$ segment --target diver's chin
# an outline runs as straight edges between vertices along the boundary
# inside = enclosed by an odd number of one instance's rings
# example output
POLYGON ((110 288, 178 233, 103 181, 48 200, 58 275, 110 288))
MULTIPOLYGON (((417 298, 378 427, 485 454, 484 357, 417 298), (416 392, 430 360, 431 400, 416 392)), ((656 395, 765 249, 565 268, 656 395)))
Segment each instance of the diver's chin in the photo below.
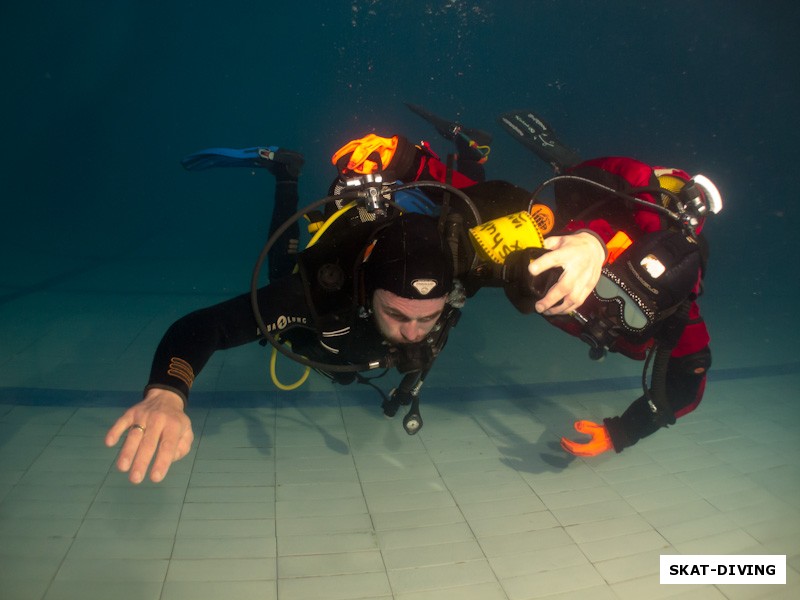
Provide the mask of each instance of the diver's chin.
POLYGON ((420 340, 412 342, 412 341, 404 340, 397 342, 392 343, 396 346, 401 347, 411 347, 416 346, 423 342, 425 338, 421 338, 420 340))
POLYGON ((396 347, 410 347, 415 345, 420 342, 411 342, 404 338, 400 338, 400 339, 389 336, 384 335, 384 340, 390 345, 396 347))

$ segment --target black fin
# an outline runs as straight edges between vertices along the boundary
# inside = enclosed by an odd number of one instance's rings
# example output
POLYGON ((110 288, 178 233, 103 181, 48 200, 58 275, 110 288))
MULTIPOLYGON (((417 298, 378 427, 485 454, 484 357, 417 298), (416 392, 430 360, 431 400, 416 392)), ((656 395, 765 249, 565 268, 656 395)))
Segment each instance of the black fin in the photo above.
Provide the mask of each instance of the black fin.
POLYGON ((552 165, 556 171, 560 172, 581 162, 581 159, 577 153, 559 141, 553 130, 545 121, 529 110, 507 112, 499 117, 498 121, 509 134, 544 161, 552 165))

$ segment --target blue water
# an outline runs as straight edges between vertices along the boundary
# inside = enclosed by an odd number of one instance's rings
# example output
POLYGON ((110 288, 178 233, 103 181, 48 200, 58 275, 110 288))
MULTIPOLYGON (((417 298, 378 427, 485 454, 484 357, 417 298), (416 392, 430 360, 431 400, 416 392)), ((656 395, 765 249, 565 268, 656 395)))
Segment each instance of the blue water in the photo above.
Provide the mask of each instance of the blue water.
POLYGON ((401 105, 404 100, 422 104, 437 112, 496 132, 490 174, 532 188, 548 171, 501 132, 493 120, 503 109, 534 107, 583 155, 624 154, 709 174, 722 189, 729 204, 723 219, 710 228, 717 258, 710 280, 740 274, 736 284, 769 295, 767 277, 745 281, 736 263, 765 266, 767 276, 783 272, 774 263, 797 247, 787 238, 798 226, 792 199, 797 158, 799 43, 794 35, 800 9, 792 2, 676 2, 668 4, 582 1, 490 2, 444 0, 392 2, 336 1, 302 4, 241 1, 231 4, 173 2, 158 6, 138 2, 20 3, 2 9, 3 142, 0 154, 5 214, 2 241, 7 253, 57 251, 78 256, 126 253, 143 240, 178 234, 190 246, 214 236, 207 252, 235 252, 218 218, 222 195, 242 208, 242 219, 230 213, 229 228, 240 238, 249 213, 260 208, 245 177, 214 181, 186 176, 176 163, 182 155, 208 145, 282 144, 305 152, 309 164, 303 186, 308 199, 320 195, 332 174, 327 158, 342 141, 371 130, 430 138, 445 151, 433 132, 401 105))

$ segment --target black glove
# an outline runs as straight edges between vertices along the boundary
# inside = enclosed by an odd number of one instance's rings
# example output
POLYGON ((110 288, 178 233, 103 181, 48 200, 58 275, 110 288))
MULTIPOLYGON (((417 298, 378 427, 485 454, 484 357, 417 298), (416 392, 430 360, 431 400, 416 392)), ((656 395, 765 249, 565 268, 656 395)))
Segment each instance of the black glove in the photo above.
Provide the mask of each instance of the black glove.
POLYGON ((528 269, 531 262, 550 250, 542 248, 527 248, 512 252, 506 257, 503 267, 503 286, 507 297, 515 307, 524 314, 535 312, 535 305, 559 279, 564 270, 559 267, 550 269, 537 276, 531 275, 528 269))

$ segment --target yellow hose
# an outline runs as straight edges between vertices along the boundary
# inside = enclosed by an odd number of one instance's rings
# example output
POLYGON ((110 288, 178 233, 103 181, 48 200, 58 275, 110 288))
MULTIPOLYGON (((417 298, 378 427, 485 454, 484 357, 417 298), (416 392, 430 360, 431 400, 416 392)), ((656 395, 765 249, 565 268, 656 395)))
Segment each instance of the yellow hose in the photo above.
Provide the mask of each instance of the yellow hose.
POLYGON ((345 212, 356 206, 356 201, 352 201, 332 214, 316 232, 307 245, 306 248, 313 246, 329 227, 332 224, 345 212))
POLYGON ((304 372, 301 376, 294 384, 284 384, 280 382, 277 376, 276 369, 278 351, 273 346, 270 362, 270 374, 273 384, 279 389, 285 391, 291 391, 296 389, 303 385, 308 377, 311 370, 307 365, 304 372))
MULTIPOLYGON (((295 383, 291 384, 284 384, 278 379, 276 370, 278 350, 273 347, 269 366, 271 379, 274 385, 279 389, 285 391, 289 391, 297 389, 304 384, 310 374, 311 368, 306 366, 305 371, 295 383)), ((307 245, 306 248, 312 247, 325 232, 331 224, 337 220, 340 216, 357 205, 356 201, 352 201, 331 215, 316 232, 307 245)))

